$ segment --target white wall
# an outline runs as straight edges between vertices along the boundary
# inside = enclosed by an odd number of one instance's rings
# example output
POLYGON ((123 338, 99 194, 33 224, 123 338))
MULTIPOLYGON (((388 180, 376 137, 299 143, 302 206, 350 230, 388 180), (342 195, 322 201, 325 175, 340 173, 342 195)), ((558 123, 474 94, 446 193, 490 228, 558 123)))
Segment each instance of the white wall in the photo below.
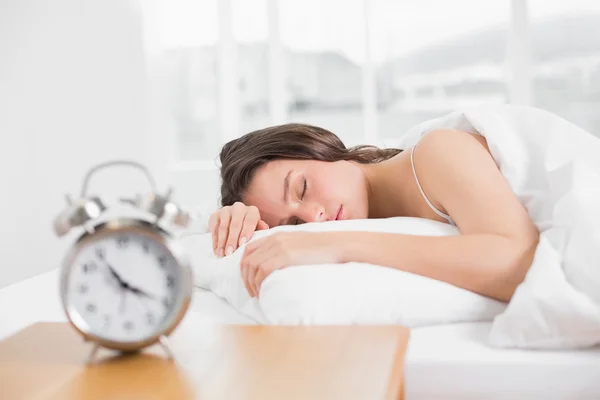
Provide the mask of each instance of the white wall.
MULTIPOLYGON (((166 166, 165 137, 160 136, 159 128, 153 129, 155 120, 146 118, 149 113, 143 36, 139 5, 136 1, 116 0, 87 1, 81 0, 1 0, 0 5, 0 185, 0 287, 57 267, 71 238, 56 239, 52 230, 52 219, 64 207, 63 193, 78 194, 83 175, 94 163, 112 158, 126 158, 141 161, 152 169, 161 188, 166 184, 166 166)), ((130 194, 135 187, 143 188, 145 183, 135 171, 122 170, 115 182, 116 173, 99 175, 90 185, 103 195, 130 194)))

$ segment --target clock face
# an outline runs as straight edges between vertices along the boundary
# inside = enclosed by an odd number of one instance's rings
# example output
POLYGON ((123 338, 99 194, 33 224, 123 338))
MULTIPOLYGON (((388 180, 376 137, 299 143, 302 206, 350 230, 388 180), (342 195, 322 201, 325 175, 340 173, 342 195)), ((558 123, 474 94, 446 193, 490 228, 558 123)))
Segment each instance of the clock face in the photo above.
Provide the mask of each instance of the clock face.
POLYGON ((107 340, 121 342, 134 342, 147 339, 155 335, 160 329, 164 329, 163 322, 179 310, 174 309, 181 278, 178 274, 177 261, 164 245, 143 234, 130 231, 117 232, 87 242, 78 252, 72 262, 66 284, 66 297, 69 309, 74 310, 72 318, 83 319, 90 333, 107 340))

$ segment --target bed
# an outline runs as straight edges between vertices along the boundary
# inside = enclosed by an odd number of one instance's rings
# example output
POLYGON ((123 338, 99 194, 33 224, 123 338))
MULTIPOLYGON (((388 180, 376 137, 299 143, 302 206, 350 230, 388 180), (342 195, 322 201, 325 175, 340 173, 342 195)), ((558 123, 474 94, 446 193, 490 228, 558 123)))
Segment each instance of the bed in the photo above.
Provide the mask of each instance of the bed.
POLYGON ((412 330, 407 354, 405 379, 407 399, 428 399, 433 398, 460 399, 600 399, 600 348, 582 351, 543 352, 539 351, 495 350, 486 345, 487 335, 492 323, 470 323, 421 328, 412 330))
MULTIPOLYGON (((490 323, 468 323, 425 327, 412 330, 407 354, 405 371, 406 399, 430 399, 434 398, 457 399, 600 399, 600 348, 578 351, 547 352, 533 351, 495 350, 486 345, 487 334, 490 328, 490 323)), ((54 270, 7 287, 0 290, 0 340, 32 323, 40 321, 65 321, 58 294, 58 271, 54 270)), ((252 320, 238 312, 226 302, 211 292, 199 289, 195 292, 190 311, 179 329, 191 329, 198 324, 255 324, 252 320)))

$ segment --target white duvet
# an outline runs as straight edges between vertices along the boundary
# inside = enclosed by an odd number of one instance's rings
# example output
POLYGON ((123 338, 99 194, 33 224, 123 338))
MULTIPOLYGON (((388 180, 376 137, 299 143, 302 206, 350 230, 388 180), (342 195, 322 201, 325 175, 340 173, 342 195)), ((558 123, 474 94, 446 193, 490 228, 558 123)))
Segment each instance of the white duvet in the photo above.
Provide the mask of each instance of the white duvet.
POLYGON ((454 128, 483 135, 499 168, 539 229, 541 234, 533 263, 524 281, 518 288, 507 308, 495 318, 489 337, 490 345, 502 347, 537 348, 574 348, 592 346, 600 342, 600 140, 589 133, 553 114, 537 109, 511 105, 495 105, 462 110, 418 125, 405 134, 398 144, 402 149, 412 147, 426 131, 438 128, 454 128))

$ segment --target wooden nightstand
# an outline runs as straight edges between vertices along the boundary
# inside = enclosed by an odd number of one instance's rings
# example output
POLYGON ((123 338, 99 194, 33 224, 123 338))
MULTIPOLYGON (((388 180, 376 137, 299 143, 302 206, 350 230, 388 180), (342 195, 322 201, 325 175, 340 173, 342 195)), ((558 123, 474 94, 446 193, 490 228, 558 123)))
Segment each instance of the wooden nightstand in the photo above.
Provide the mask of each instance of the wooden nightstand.
POLYGON ((23 399, 79 399, 262 399, 403 399, 404 356, 409 336, 408 329, 396 326, 353 326, 307 327, 221 325, 201 325, 193 330, 176 330, 170 341, 176 360, 169 361, 159 346, 152 347, 138 355, 116 357, 112 351, 100 350, 93 364, 87 365, 86 361, 92 345, 83 341, 67 323, 37 323, 0 342, 0 399, 23 399))

